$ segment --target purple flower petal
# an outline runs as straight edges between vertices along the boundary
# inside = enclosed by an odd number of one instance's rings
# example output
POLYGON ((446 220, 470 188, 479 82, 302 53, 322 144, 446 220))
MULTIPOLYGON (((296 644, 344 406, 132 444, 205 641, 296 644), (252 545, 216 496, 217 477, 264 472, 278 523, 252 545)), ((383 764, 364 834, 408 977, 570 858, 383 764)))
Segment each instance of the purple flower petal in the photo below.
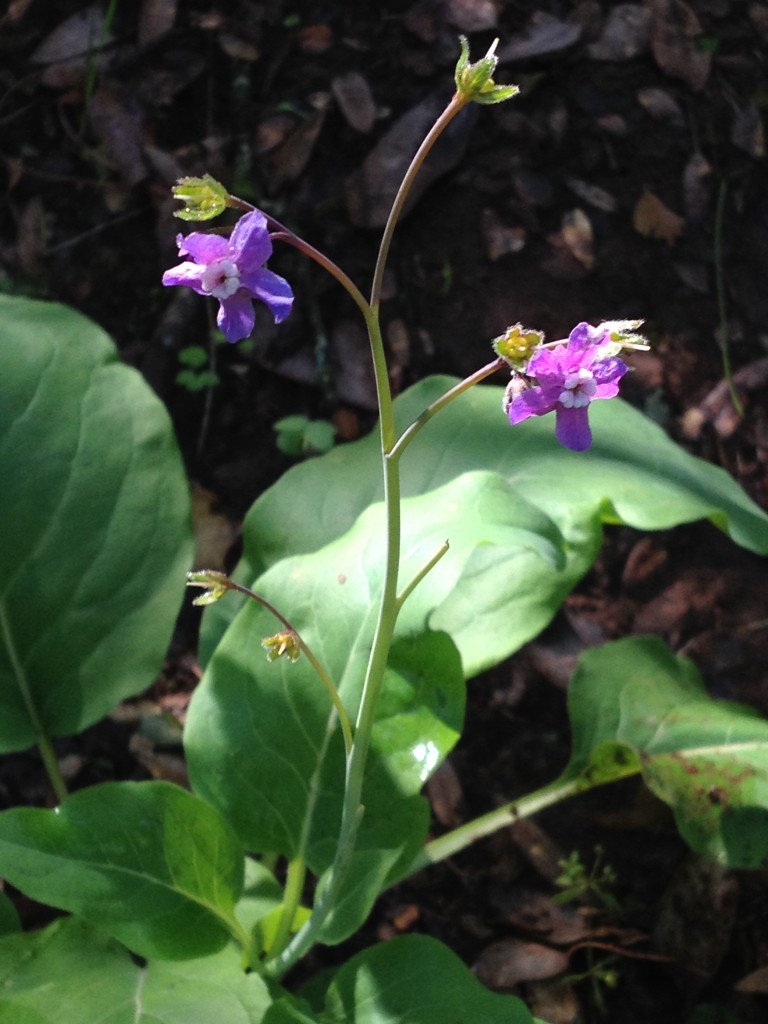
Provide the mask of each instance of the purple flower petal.
POLYGON ((541 348, 530 358, 525 374, 535 385, 512 398, 507 410, 513 425, 531 416, 545 415, 554 410, 556 414, 556 436, 559 442, 573 451, 584 451, 591 446, 591 433, 588 418, 588 408, 593 400, 614 398, 619 392, 619 381, 629 369, 622 360, 608 353, 617 350, 611 343, 611 326, 604 324, 596 327, 582 321, 571 331, 567 342, 558 343, 552 348, 541 348))
POLYGON ((219 327, 228 342, 232 343, 249 337, 253 329, 255 321, 255 314, 251 297, 246 289, 242 288, 230 297, 221 301, 217 321, 219 327))
POLYGON ((171 286, 181 285, 190 287, 199 294, 206 294, 203 289, 201 283, 201 279, 206 267, 200 264, 189 262, 183 262, 177 266, 166 271, 163 275, 162 280, 162 285, 171 286))
POLYGON ((272 254, 273 248, 267 225, 266 217, 259 211, 254 211, 243 216, 234 227, 229 242, 229 251, 235 260, 242 275, 254 272, 265 264, 272 254))
POLYGON ((207 265, 217 259, 224 257, 228 254, 229 247, 226 239, 217 235, 195 232, 185 237, 179 233, 177 237, 177 243, 180 255, 190 255, 196 263, 207 265))
POLYGON ((590 447, 592 438, 591 431, 588 420, 587 406, 569 409, 558 405, 556 412, 556 438, 564 446, 574 451, 585 451, 590 447))
POLYGON ((515 397, 509 405, 508 413, 511 425, 514 425, 532 416, 538 416, 547 414, 556 408, 556 399, 547 396, 541 388, 532 388, 515 397))
POLYGON ((255 324, 254 299, 265 302, 276 322, 281 322, 292 310, 293 294, 287 281, 266 268, 264 264, 272 253, 272 244, 265 215, 259 211, 252 211, 241 218, 233 229, 230 238, 195 232, 186 237, 179 235, 177 241, 180 254, 189 254, 195 262, 187 261, 163 273, 163 285, 186 285, 199 294, 210 295, 218 299, 220 304, 217 322, 228 341, 233 342, 249 336, 255 324))
POLYGON ((292 289, 286 280, 266 268, 262 268, 251 274, 241 276, 241 283, 247 289, 258 299, 266 304, 270 310, 276 323, 280 323, 290 314, 294 299, 292 289))

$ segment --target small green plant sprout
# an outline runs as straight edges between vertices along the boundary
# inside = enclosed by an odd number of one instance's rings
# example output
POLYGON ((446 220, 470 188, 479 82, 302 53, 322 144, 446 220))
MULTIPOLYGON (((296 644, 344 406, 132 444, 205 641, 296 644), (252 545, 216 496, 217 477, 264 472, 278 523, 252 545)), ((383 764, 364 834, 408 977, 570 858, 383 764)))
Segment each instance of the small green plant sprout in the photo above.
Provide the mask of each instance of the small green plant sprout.
POLYGON ((303 415, 292 415, 281 419, 275 423, 273 427, 276 433, 276 445, 281 452, 292 457, 298 457, 315 454, 324 454, 333 448, 335 440, 335 427, 327 420, 311 420, 303 415))
POLYGON ((611 865, 603 862, 604 850, 599 844, 594 847, 595 858, 591 869, 587 870, 578 851, 572 851, 567 858, 558 862, 562 872, 554 882, 563 890, 551 898, 554 904, 561 905, 573 902, 587 902, 595 900, 608 910, 619 910, 619 903, 613 891, 618 880, 611 865))
POLYGON ((209 354, 203 346, 191 345, 181 349, 178 354, 178 359, 184 368, 177 373, 175 381, 178 385, 193 393, 199 392, 220 384, 220 378, 217 372, 209 366, 209 354))

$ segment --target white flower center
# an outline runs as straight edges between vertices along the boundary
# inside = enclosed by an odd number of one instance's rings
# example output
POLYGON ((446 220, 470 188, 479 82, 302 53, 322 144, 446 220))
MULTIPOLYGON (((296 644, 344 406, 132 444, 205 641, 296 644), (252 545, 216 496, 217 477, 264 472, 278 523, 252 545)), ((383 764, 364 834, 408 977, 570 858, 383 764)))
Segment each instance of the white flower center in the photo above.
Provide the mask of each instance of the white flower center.
POLYGON ((240 288, 240 280, 238 268, 235 262, 228 258, 224 257, 214 261, 205 268, 201 277, 201 286, 205 292, 220 300, 229 298, 240 288))
POLYGON ((596 391, 597 386, 591 371, 581 367, 579 370, 566 376, 564 382, 564 389, 560 394, 558 400, 566 408, 580 408, 589 404, 596 391))

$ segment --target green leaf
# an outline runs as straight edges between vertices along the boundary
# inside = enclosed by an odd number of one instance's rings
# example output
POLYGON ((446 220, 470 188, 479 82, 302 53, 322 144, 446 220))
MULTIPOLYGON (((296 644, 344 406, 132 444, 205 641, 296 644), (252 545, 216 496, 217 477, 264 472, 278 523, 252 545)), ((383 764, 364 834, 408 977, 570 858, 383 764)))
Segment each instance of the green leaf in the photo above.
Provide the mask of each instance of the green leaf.
MULTIPOLYGON (((404 868, 420 847, 427 826, 426 807, 418 792, 457 740, 463 712, 464 692, 462 665, 454 645, 444 631, 448 623, 462 644, 461 657, 469 666, 481 665, 539 630, 574 580, 565 570, 561 536, 549 519, 520 499, 497 474, 468 472, 433 494, 407 500, 403 503, 402 586, 406 586, 435 553, 436 542, 451 531, 454 544, 406 601, 400 617, 373 736, 374 757, 363 798, 365 809, 346 897, 325 934, 338 940, 359 924, 387 878, 404 868), (457 581, 469 573, 473 603, 455 596, 457 581), (531 580, 540 580, 547 597, 530 600, 531 580)), ((308 865, 320 875, 333 860, 344 780, 344 757, 337 731, 329 737, 330 701, 307 663, 268 663, 260 650, 261 639, 274 631, 275 620, 253 603, 240 613, 222 641, 192 702, 184 735, 192 785, 232 821, 247 848, 297 856, 309 821, 308 865)), ((383 506, 369 508, 350 532, 316 553, 279 562, 255 584, 256 591, 279 608, 317 655, 337 685, 351 720, 355 719, 372 638, 383 571, 383 506)))
POLYGON ((531 1015, 520 999, 487 991, 459 958, 440 942, 425 936, 400 936, 360 953, 339 970, 328 990, 323 1024, 531 1024, 531 1015))
POLYGON ((233 912, 243 884, 243 848, 225 821, 208 804, 180 788, 164 782, 109 783, 78 792, 53 811, 18 807, 0 814, 0 874, 30 897, 78 914, 101 927, 140 955, 175 959, 199 956, 221 949, 233 934, 243 941, 244 933, 233 912))
POLYGON ((4 892, 0 892, 0 936, 17 932, 21 930, 21 926, 16 908, 9 898, 4 892))
POLYGON ((178 360, 183 365, 194 369, 198 369, 207 364, 209 359, 208 351, 203 346, 193 345, 181 349, 178 353, 178 360))
MULTIPOLYGON (((601 545, 603 523, 623 523, 641 529, 662 529, 707 517, 746 549, 768 554, 768 518, 723 470, 688 455, 647 418, 618 399, 594 403, 590 411, 595 441, 589 453, 572 453, 555 442, 552 417, 532 418, 512 428, 501 410, 502 389, 483 385, 467 392, 432 419, 407 450, 402 461, 403 493, 405 497, 426 494, 468 471, 489 470, 502 476, 516 496, 543 511, 564 535, 575 580, 590 565, 601 545)), ((382 498, 377 433, 292 468, 252 506, 244 526, 244 556, 236 575, 248 584, 269 566, 291 555, 314 551, 347 531, 366 507, 382 498), (310 515, 306 496, 313 496, 310 515)), ((402 430, 456 382, 452 377, 429 377, 402 394, 395 402, 398 430, 402 430)), ((207 658, 234 614, 237 603, 225 602, 207 611, 203 625, 203 655, 207 658)), ((455 597, 461 600, 471 582, 467 576, 455 597)))
POLYGON ((0 407, 0 518, 4 537, 0 550, 0 753, 23 749, 35 743, 39 727, 50 735, 72 734, 95 722, 124 698, 146 688, 161 667, 182 599, 184 572, 192 558, 188 487, 168 416, 160 401, 136 372, 118 362, 112 341, 90 321, 64 306, 0 296, 0 374, 4 394, 0 407))
POLYGON ((264 982, 256 973, 244 974, 237 949, 231 945, 216 955, 181 963, 157 963, 138 966, 125 948, 93 926, 77 918, 63 918, 40 932, 0 938, 0 1024, 57 1024, 61 1022, 113 1024, 205 1024, 218 1019, 230 1024, 260 1024, 272 1000, 264 982))
POLYGON ((591 785, 640 770, 652 791, 672 807, 680 833, 693 849, 726 866, 760 869, 768 865, 768 722, 747 707, 710 698, 694 664, 672 654, 657 637, 629 638, 585 653, 580 660, 569 691, 569 711, 573 733, 573 754, 562 779, 585 778, 591 785))

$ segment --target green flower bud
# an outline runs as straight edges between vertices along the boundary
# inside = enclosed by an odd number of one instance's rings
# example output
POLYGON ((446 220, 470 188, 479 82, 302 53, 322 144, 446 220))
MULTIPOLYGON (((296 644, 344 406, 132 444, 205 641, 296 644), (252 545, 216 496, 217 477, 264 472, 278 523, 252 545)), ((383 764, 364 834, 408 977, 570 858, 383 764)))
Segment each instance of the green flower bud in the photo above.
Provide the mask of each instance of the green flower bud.
POLYGON ((297 635, 294 631, 286 629, 279 632, 262 640, 262 646, 267 652, 267 659, 271 662, 283 656, 288 657, 292 663, 297 661, 300 655, 300 647, 297 635))
POLYGON ((201 570, 187 573, 187 586, 206 588, 206 592, 192 601, 195 606, 204 606, 216 602, 231 588, 229 579, 224 572, 213 570, 201 570))
POLYGON ((460 36, 461 54, 455 70, 455 80, 458 94, 467 100, 487 105, 498 103, 515 96, 519 91, 519 87, 514 85, 506 86, 495 85, 492 76, 498 63, 495 53, 499 40, 495 40, 484 57, 473 65, 469 61, 469 45, 466 37, 460 36))
POLYGON ((184 209, 175 211, 174 215, 181 219, 189 221, 203 221, 211 219, 221 214, 229 204, 229 194, 222 184, 207 174, 201 178, 195 177, 182 177, 172 189, 173 197, 185 203, 184 209))
POLYGON ((535 351, 545 341, 543 332, 526 329, 519 323, 509 327, 501 336, 493 339, 492 346, 497 355, 506 361, 512 369, 524 372, 531 357, 535 351))

